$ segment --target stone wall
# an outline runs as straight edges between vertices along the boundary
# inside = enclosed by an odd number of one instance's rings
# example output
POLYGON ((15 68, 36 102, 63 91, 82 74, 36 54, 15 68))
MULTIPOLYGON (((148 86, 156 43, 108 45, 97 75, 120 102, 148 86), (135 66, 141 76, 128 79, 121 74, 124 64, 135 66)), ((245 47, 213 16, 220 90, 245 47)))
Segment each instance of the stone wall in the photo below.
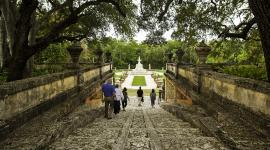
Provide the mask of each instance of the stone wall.
MULTIPOLYGON (((270 84, 266 82, 249 79, 220 73, 209 70, 210 69, 197 68, 189 66, 179 66, 178 71, 178 75, 175 75, 175 73, 170 71, 166 73, 167 78, 174 80, 175 84, 182 89, 186 90, 186 96, 191 98, 193 101, 197 101, 202 104, 209 108, 210 108, 213 103, 213 107, 211 109, 218 112, 218 109, 225 109, 239 115, 242 118, 246 119, 253 124, 257 124, 262 127, 269 128, 270 122, 270 84)), ((175 67, 171 65, 169 68, 175 67)))
POLYGON ((184 105, 192 105, 192 100, 187 94, 187 90, 182 88, 181 87, 177 85, 177 83, 172 80, 168 78, 166 78, 165 81, 165 101, 172 104, 174 103, 184 105))
POLYGON ((167 78, 165 80, 165 101, 171 103, 175 103, 176 94, 175 91, 175 87, 173 81, 167 78))
POLYGON ((10 131, 30 119, 49 109, 55 105, 64 101, 72 99, 77 103, 81 103, 86 100, 90 105, 92 104, 91 100, 93 99, 97 100, 93 104, 97 105, 101 105, 101 94, 97 92, 100 88, 100 84, 105 80, 112 77, 112 74, 110 68, 110 64, 105 65, 88 67, 82 69, 58 73, 37 77, 11 82, 1 85, 0 86, 0 133, 7 132, 6 127, 10 131), (102 76, 99 76, 101 72, 102 76))

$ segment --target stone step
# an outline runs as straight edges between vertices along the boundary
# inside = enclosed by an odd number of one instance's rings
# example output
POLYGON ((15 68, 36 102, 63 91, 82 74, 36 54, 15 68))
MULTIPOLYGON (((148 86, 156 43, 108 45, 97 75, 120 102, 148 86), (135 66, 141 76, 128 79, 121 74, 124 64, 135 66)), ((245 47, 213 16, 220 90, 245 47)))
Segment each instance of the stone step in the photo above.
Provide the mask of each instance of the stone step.
POLYGON ((40 149, 46 147, 56 139, 59 137, 64 136, 70 133, 75 129, 85 124, 94 120, 96 115, 97 116, 101 115, 101 109, 95 110, 89 108, 87 109, 82 105, 72 113, 65 117, 60 120, 58 116, 56 121, 55 119, 55 109, 59 108, 57 107, 33 119, 14 131, 13 133, 9 135, 7 139, 1 142, 0 143, 0 149, 40 149), (54 116, 50 121, 50 116, 54 116))

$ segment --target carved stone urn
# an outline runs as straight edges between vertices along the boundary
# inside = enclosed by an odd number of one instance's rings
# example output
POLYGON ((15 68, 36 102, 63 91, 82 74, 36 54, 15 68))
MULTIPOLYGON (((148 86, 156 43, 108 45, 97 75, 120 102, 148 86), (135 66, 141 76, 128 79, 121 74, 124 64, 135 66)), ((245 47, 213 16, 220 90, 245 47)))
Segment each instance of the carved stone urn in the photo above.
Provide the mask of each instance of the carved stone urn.
POLYGON ((169 50, 166 54, 168 59, 167 61, 168 63, 172 63, 172 61, 173 53, 170 51, 169 50))
POLYGON ((80 55, 83 50, 83 48, 81 46, 80 42, 77 42, 75 43, 69 47, 68 46, 67 50, 69 53, 71 57, 72 61, 72 65, 69 67, 73 68, 77 68, 81 67, 79 65, 79 59, 80 55))
POLYGON ((205 64, 206 60, 208 55, 211 50, 211 47, 207 46, 209 45, 206 45, 204 41, 200 42, 199 44, 195 49, 197 54, 199 58, 200 64, 205 64))
POLYGON ((110 63, 112 60, 112 56, 111 52, 107 52, 105 53, 106 59, 106 63, 110 63))
POLYGON ((177 48, 176 54, 177 58, 177 62, 179 65, 182 61, 182 58, 185 53, 183 49, 179 48, 178 50, 177 48))
POLYGON ((99 45, 95 51, 95 55, 97 56, 98 62, 96 63, 101 64, 103 63, 103 51, 100 45, 99 45))

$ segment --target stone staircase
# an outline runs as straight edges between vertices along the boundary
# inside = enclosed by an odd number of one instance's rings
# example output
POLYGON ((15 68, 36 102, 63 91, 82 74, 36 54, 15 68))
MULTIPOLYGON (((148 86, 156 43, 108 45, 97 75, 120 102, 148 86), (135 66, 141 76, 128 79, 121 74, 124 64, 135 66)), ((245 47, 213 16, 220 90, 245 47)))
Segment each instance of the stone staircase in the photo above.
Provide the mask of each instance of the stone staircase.
POLYGON ((134 96, 129 103, 128 101, 128 106, 127 111, 122 111, 112 119, 108 120, 102 117, 98 118, 92 123, 78 129, 68 136, 58 140, 50 145, 48 149, 64 149, 68 148, 73 149, 95 149, 136 150, 164 150, 187 149, 204 149, 208 150, 215 149, 220 150, 227 149, 223 144, 214 137, 204 136, 202 132, 197 128, 192 127, 191 124, 175 117, 158 106, 155 108, 151 108, 149 97, 147 97, 142 107, 138 107, 134 96))

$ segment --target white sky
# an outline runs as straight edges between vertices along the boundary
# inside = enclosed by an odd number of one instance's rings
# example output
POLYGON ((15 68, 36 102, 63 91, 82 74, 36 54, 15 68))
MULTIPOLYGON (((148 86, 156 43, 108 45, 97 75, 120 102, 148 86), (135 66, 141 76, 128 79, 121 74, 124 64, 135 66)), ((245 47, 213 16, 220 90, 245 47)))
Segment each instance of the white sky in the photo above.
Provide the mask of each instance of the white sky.
MULTIPOLYGON (((141 30, 135 34, 134 39, 135 40, 140 43, 145 40, 147 35, 150 32, 146 32, 145 30, 141 30)), ((109 32, 106 33, 106 35, 114 38, 120 39, 120 37, 115 34, 115 30, 114 30, 112 25, 109 27, 111 28, 109 32)), ((164 33, 163 37, 167 40, 171 40, 171 35, 173 31, 173 29, 170 30, 164 33)), ((140 0, 133 0, 133 4, 134 2, 138 7, 140 4, 140 0)), ((139 13, 139 9, 138 12, 136 13, 139 13)))
MULTIPOLYGON (((134 40, 135 40, 140 43, 145 40, 147 35, 150 32, 146 32, 145 30, 140 30, 139 32, 135 33, 134 40)), ((115 34, 115 31, 112 25, 109 27, 111 28, 109 32, 106 33, 106 35, 114 38, 121 39, 121 37, 115 34)), ((173 32, 174 29, 173 28, 163 34, 163 36, 167 41, 170 40, 171 40, 171 36, 173 32)), ((232 22, 233 20, 233 24, 237 24, 236 25, 240 23, 243 18, 239 18, 239 16, 234 16, 232 22)), ((133 4, 134 2, 138 7, 140 4, 140 0, 133 0, 133 4)), ((207 40, 214 38, 211 36, 206 38, 209 39, 207 40)), ((248 6, 243 6, 244 8, 248 6)), ((136 13, 139 13, 139 10, 137 10, 138 12, 136 13)), ((230 25, 231 25, 231 23, 227 24, 230 25)))
MULTIPOLYGON (((145 40, 147 35, 149 32, 143 31, 145 30, 140 30, 140 31, 136 33, 134 39, 139 42, 141 42, 145 40)), ((173 31, 174 30, 170 30, 166 32, 163 34, 163 37, 167 40, 171 40, 171 35, 173 31)))
MULTIPOLYGON (((145 40, 147 35, 150 32, 146 32, 145 30, 140 30, 139 32, 135 33, 134 40, 135 40, 140 43, 145 40)), ((105 34, 109 37, 110 37, 118 39, 121 39, 121 37, 115 34, 115 31, 112 25, 110 27, 110 31, 105 34)), ((163 34, 163 37, 167 40, 171 40, 171 35, 173 31, 173 29, 172 29, 168 31, 163 34)))

